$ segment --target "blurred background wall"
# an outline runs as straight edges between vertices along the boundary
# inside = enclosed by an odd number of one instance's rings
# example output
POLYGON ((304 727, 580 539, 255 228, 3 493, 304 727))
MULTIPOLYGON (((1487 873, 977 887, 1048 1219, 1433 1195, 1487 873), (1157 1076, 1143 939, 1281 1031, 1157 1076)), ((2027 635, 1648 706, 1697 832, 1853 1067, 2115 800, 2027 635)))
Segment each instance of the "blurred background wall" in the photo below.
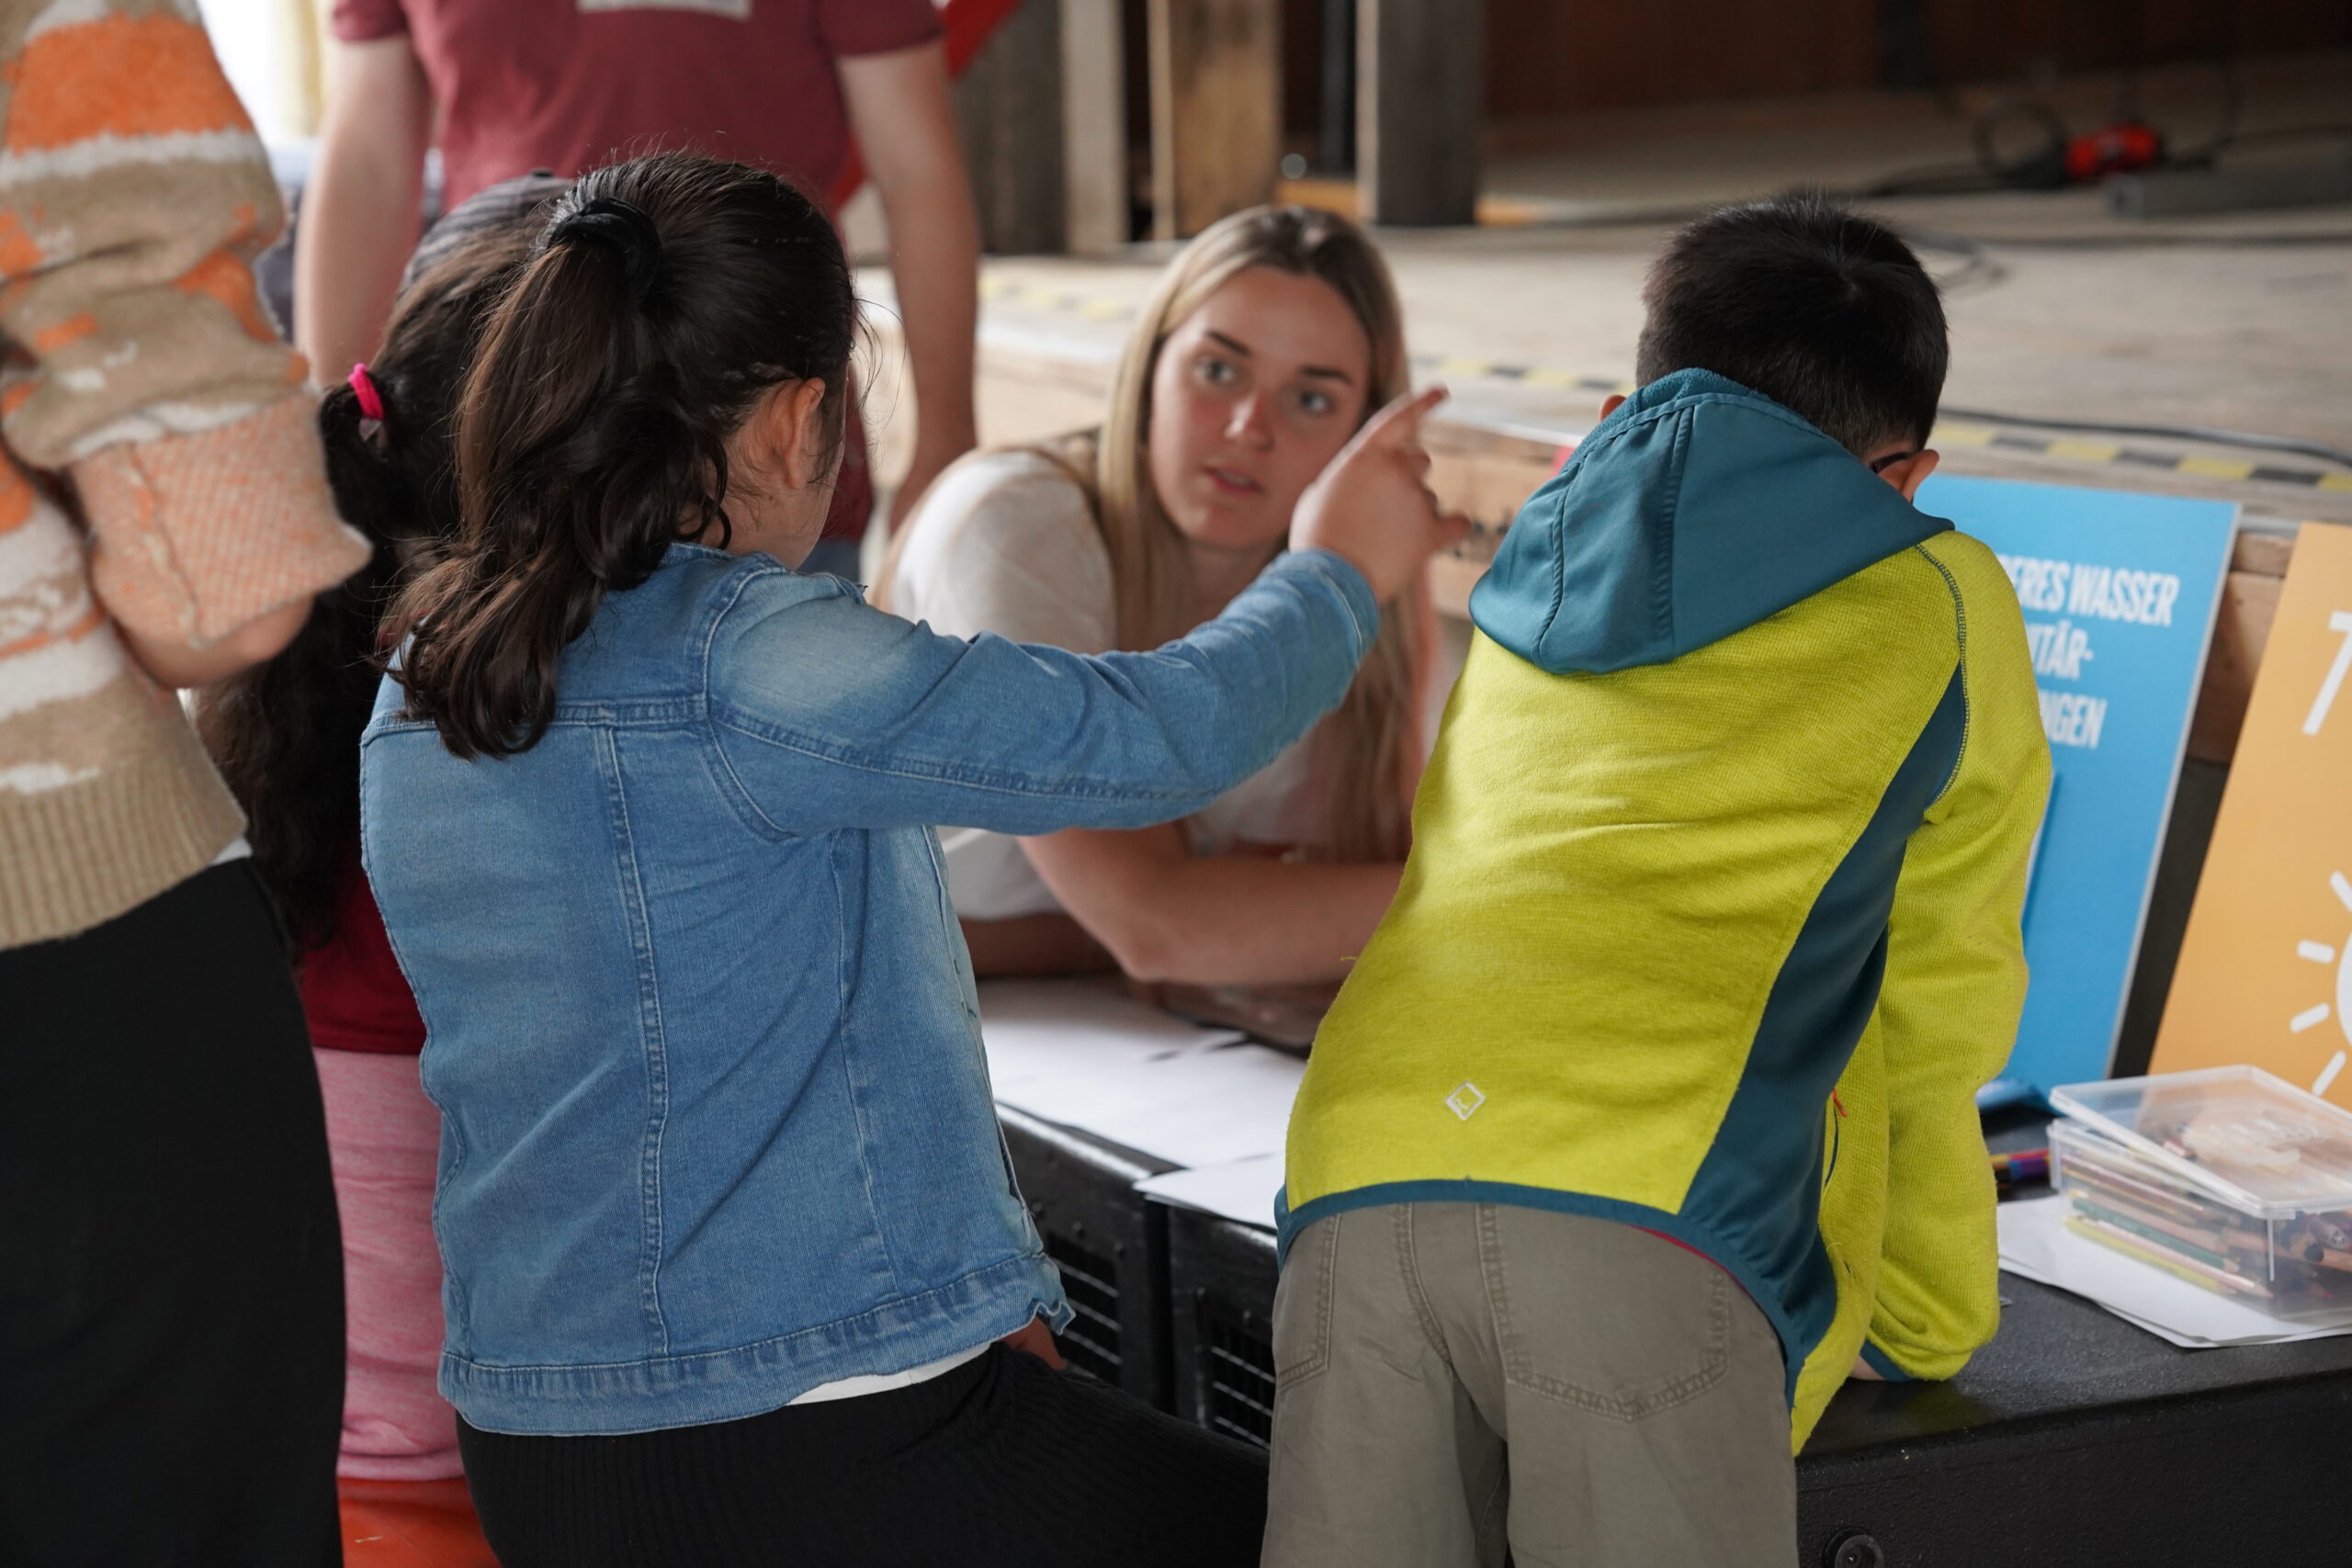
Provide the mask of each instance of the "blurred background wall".
MULTIPOLYGON (((1963 142, 1969 118, 2005 95, 2097 86, 2129 113, 2146 73, 2203 70, 2206 120, 2218 124, 2243 72, 2352 52, 2352 5, 2341 0, 939 0, 970 62, 965 90, 966 133, 997 251, 1097 250, 1129 239, 1196 231, 1203 212, 1171 213, 1180 186, 1206 191, 1209 209, 1265 198, 1282 178, 1352 179, 1373 160, 1362 134, 1383 100, 1410 106, 1406 130, 1446 129, 1471 163, 1589 144, 1600 123, 1617 132, 1629 114, 1770 104, 1790 113, 1851 117, 1854 103, 1904 96, 1951 119, 1963 142), (1426 59, 1380 61, 1362 45, 1384 26, 1414 40, 1414 56, 1458 55, 1459 88, 1432 78, 1426 59), (1192 150, 1217 166, 1192 175, 1178 167, 1192 150)), ((225 66, 266 140, 297 169, 320 110, 325 0, 199 0, 225 66)), ((1391 207, 1389 221, 1467 221, 1465 191, 1495 185, 1475 167, 1425 210, 1391 207)))

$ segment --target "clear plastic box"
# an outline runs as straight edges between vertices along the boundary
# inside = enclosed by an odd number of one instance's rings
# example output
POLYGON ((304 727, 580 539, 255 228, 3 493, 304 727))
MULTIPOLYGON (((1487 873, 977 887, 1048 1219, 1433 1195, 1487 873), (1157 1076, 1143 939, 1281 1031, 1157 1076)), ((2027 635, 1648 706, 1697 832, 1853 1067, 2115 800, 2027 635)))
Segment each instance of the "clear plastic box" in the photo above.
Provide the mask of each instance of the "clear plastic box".
POLYGON ((2052 1182, 2072 1208, 2066 1223, 2078 1235, 2284 1319, 2352 1308, 2352 1115, 2256 1067, 2234 1066, 2072 1086, 2053 1091, 2052 1102, 2066 1116, 2050 1127, 2052 1182))

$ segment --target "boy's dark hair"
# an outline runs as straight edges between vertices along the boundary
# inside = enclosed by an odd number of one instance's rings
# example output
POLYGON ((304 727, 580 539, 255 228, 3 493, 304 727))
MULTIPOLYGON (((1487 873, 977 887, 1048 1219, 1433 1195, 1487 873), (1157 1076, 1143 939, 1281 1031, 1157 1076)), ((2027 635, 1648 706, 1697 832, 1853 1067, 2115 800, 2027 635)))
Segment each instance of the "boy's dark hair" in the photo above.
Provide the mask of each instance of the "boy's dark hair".
POLYGON ((565 186, 517 180, 480 194, 436 225, 424 268, 413 266, 368 371, 384 410, 380 422, 366 418, 354 387, 334 380, 317 413, 327 474, 339 514, 368 538, 374 553, 360 572, 322 595, 300 632, 279 655, 207 688, 198 697, 198 731, 247 818, 255 867, 278 906, 291 956, 298 961, 333 938, 340 881, 358 821, 359 744, 379 680, 379 626, 412 564, 457 530, 458 515, 451 434, 454 404, 484 324, 527 258, 545 208, 565 186))
POLYGON ((1924 446, 1933 426, 1949 361, 1946 321, 1936 287, 1908 246, 1887 229, 1817 195, 1792 195, 1722 209, 1687 226, 1670 240, 1649 272, 1644 294, 1648 315, 1638 346, 1636 379, 1645 384, 1679 369, 1702 368, 1744 385, 1797 412, 1860 457, 1890 442, 1924 446))
POLYGON ((455 427, 459 529, 434 564, 403 591, 394 619, 410 636, 400 671, 410 716, 433 721, 453 755, 502 757, 531 749, 553 720, 560 655, 588 626, 605 595, 639 587, 682 537, 723 547, 729 538, 728 441, 763 395, 786 381, 822 380, 824 429, 841 432, 856 314, 847 265, 831 221, 812 199, 774 173, 674 151, 601 168, 582 176, 559 202, 531 256, 489 322, 458 400, 455 427))

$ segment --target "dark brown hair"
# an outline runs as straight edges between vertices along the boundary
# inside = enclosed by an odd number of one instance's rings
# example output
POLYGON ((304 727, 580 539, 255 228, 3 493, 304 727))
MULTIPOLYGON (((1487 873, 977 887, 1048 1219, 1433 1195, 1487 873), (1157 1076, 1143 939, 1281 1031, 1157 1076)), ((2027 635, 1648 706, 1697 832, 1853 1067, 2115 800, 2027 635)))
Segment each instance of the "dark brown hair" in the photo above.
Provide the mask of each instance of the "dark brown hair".
POLYGON ((1888 442, 1925 445, 1935 421, 1949 359, 1946 321, 1936 287, 1908 246, 1890 230, 1821 196, 1802 193, 1722 209, 1679 231, 1653 265, 1645 291, 1647 318, 1637 349, 1637 379, 1645 384, 1680 368, 1703 368, 1772 398, 1861 457, 1888 442))
POLYGON ((503 224, 467 235, 402 292, 369 372, 385 408, 381 422, 366 421, 351 386, 337 383, 321 402, 318 422, 336 509, 374 547, 361 571, 321 597, 300 632, 280 654, 204 690, 198 697, 198 730, 248 819, 255 867, 275 897, 296 960, 331 939, 343 859, 357 829, 360 740, 381 676, 378 631, 398 581, 413 558, 456 530, 458 511, 450 438, 452 409, 483 323, 526 258, 538 224, 517 213, 503 224))
POLYGON ((727 442, 763 394, 786 381, 822 379, 829 427, 839 429, 855 315, 847 266, 830 220, 808 197, 774 174, 695 154, 665 152, 587 174, 559 204, 537 250, 492 321, 459 401, 456 428, 460 530, 439 561, 401 596, 397 621, 411 632, 399 671, 411 716, 432 721, 455 756, 507 756, 535 746, 553 718, 560 655, 586 627, 605 595, 640 585, 681 536, 723 546, 729 538, 727 442))

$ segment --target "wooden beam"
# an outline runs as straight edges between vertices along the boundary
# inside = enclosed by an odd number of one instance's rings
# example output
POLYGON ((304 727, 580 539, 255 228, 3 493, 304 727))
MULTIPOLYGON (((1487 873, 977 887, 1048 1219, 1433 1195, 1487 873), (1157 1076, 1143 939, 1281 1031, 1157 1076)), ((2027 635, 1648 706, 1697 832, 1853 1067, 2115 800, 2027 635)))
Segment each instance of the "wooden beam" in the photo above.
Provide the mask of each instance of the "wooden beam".
POLYGON ((2242 531, 2234 543, 2231 571, 2277 578, 2284 576, 2293 556, 2295 538, 2291 534, 2262 534, 2242 531))
POLYGON ((1474 223, 1478 192, 1482 73, 1481 6, 1476 0, 1358 0, 1358 174, 1362 213, 1367 221, 1393 225, 1457 225, 1474 223))
POLYGON ((983 250, 996 254, 1057 253, 1068 245, 1063 115, 1063 62, 1060 0, 1024 0, 983 44, 954 87, 959 128, 974 187, 983 250))
POLYGON ((1430 485, 1448 507, 1470 518, 1476 531, 1467 548, 1488 555, 1530 494, 1557 470, 1563 458, 1558 448, 1523 436, 1449 422, 1442 413, 1425 427, 1422 445, 1431 458, 1430 485))
POLYGON ((1226 215, 1272 200, 1281 155, 1280 0, 1149 0, 1148 17, 1151 92, 1153 232, 1159 239, 1187 238, 1226 215))
POLYGON ((2252 685, 2277 615, 2286 558, 2292 556, 2291 539, 2259 537, 2260 550, 2252 553, 2256 563, 2271 552, 2267 547, 2280 547, 2276 570, 2245 570, 2250 553, 2245 547, 2257 536, 2242 536, 2240 548, 2226 579, 2201 686, 2192 716, 2187 753, 2196 760, 2230 762, 2250 701, 2252 685))
POLYGON ((1063 124, 1068 249, 1080 254, 1110 251, 1129 241, 1130 203, 1125 72, 1125 28, 1121 0, 1057 0, 1061 8, 1060 35, 1062 60, 1063 124))

